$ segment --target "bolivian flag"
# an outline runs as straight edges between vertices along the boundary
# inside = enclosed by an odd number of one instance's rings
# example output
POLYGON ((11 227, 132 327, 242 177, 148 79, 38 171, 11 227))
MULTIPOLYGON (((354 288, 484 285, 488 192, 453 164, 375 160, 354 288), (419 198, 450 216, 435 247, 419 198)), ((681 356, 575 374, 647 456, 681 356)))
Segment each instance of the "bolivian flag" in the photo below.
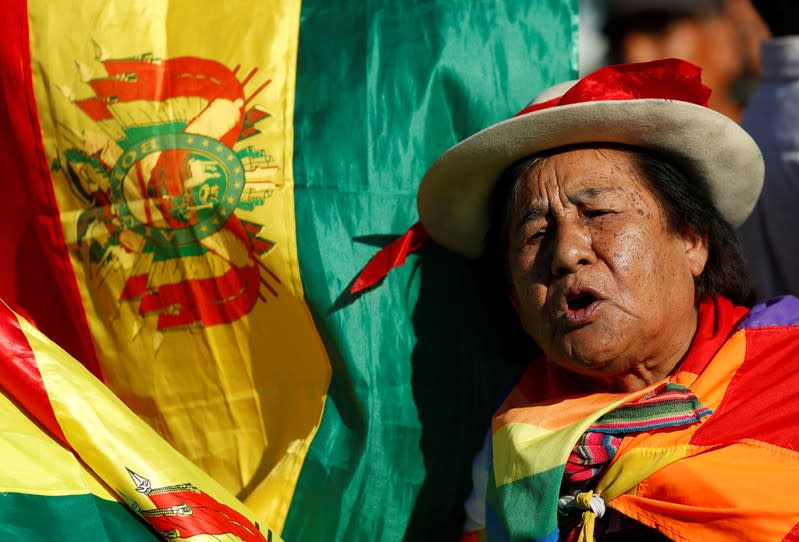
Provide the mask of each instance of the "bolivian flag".
MULTIPOLYGON (((460 533, 461 503, 469 488, 469 466, 500 392, 518 371, 502 365, 465 262, 431 245, 367 295, 347 295, 348 286, 372 254, 416 222, 415 191, 421 174, 446 147, 521 108, 544 86, 576 76, 576 0, 360 2, 337 0, 226 0, 88 0, 72 2, 8 0, 0 15, 3 42, 0 46, 0 155, 2 165, 0 297, 78 360, 138 417, 253 512, 186 477, 119 458, 108 478, 58 434, 49 446, 71 461, 84 484, 81 489, 55 478, 51 490, 18 495, 63 495, 62 486, 102 503, 134 501, 140 512, 187 504, 157 501, 154 490, 187 484, 289 540, 440 538, 460 533)), ((43 443, 53 433, 8 386, 5 407, 43 443)), ((69 380, 75 404, 91 407, 91 397, 83 397, 85 374, 58 377, 42 388, 48 394, 69 380)), ((130 440, 123 432, 119 441, 150 458, 150 440, 130 440)), ((50 464, 41 456, 30 456, 37 480, 50 464)), ((121 526, 142 524, 131 514, 121 526)), ((65 514, 77 534, 76 514, 65 514)))
POLYGON ((177 540, 236 540, 259 542, 278 539, 268 528, 261 530, 251 512, 232 495, 169 445, 76 361, 4 304, 0 304, 0 340, 2 344, 0 385, 0 447, 5 467, 0 473, 0 531, 3 540, 151 540, 161 537, 177 540))

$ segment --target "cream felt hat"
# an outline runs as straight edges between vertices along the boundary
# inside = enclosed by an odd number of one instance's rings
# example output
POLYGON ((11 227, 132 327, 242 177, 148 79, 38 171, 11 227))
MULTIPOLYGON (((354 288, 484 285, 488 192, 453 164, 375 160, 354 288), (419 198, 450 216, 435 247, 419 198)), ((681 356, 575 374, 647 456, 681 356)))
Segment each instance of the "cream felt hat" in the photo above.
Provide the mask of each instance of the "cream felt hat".
POLYGON ((575 82, 563 83, 545 91, 532 104, 513 117, 482 130, 447 150, 426 172, 419 187, 417 201, 420 220, 432 238, 449 249, 471 258, 480 257, 490 217, 489 203, 494 185, 503 171, 522 158, 551 149, 575 144, 598 143, 626 144, 656 151, 694 172, 708 184, 715 204, 723 217, 734 227, 741 225, 755 205, 763 184, 764 166, 759 148, 747 133, 731 119, 705 106, 711 90, 701 84, 699 67, 677 58, 605 67, 575 82))

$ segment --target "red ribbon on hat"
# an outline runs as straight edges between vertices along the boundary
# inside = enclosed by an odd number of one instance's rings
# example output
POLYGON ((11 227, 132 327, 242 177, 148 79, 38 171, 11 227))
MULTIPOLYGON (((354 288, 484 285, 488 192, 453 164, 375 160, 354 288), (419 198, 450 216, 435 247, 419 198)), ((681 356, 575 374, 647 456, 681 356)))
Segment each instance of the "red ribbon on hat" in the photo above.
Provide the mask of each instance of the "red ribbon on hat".
POLYGON ((384 247, 373 256, 356 278, 349 289, 350 293, 354 294, 377 284, 387 275, 390 270, 405 263, 407 255, 416 251, 426 244, 431 239, 421 222, 417 222, 404 234, 384 247))
POLYGON ((689 102, 705 107, 712 90, 701 82, 701 67, 676 57, 647 62, 606 66, 584 77, 561 96, 536 104, 532 104, 520 111, 516 116, 553 107, 587 102, 644 99, 666 99, 689 102))
MULTIPOLYGON (((531 104, 515 115, 519 116, 543 109, 586 102, 643 99, 670 99, 706 106, 711 92, 710 88, 701 83, 701 67, 680 59, 671 58, 647 62, 606 66, 584 77, 561 96, 536 104, 531 104)), ((355 279, 349 291, 354 294, 377 284, 387 275, 390 270, 405 263, 407 255, 418 250, 431 239, 421 223, 417 222, 403 235, 376 253, 355 279)))

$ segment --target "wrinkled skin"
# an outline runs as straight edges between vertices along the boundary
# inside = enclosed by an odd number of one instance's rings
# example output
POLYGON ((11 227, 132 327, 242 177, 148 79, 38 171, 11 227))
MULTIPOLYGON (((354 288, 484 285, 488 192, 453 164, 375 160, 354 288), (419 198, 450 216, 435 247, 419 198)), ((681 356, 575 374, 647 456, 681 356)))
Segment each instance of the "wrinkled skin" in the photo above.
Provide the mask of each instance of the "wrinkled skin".
POLYGON ((534 164, 528 172, 511 207, 508 256, 511 280, 511 301, 519 314, 520 322, 552 362, 581 379, 589 389, 600 391, 631 391, 640 389, 669 375, 688 350, 697 326, 694 279, 702 273, 708 256, 707 241, 690 230, 681 233, 669 232, 661 206, 636 172, 627 151, 614 148, 577 148, 564 150, 534 164))

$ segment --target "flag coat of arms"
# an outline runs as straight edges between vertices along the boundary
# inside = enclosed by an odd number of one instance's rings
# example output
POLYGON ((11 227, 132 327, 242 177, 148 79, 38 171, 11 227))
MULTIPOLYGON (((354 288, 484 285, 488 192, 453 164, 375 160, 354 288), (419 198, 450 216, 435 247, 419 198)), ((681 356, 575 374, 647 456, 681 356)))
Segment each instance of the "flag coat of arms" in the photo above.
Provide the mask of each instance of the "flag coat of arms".
MULTIPOLYGON (((0 293, 9 305, 84 365, 115 396, 168 443, 252 511, 254 523, 289 540, 440 538, 459 533, 470 462, 501 389, 519 372, 501 363, 465 262, 432 245, 373 290, 357 298, 346 293, 349 284, 372 254, 416 221, 415 194, 420 175, 446 147, 521 108, 541 88, 576 75, 576 1, 538 0, 529 3, 417 2, 399 9, 387 1, 363 3, 309 1, 251 2, 92 0, 74 6, 37 0, 11 0, 0 20, 6 39, 0 50, 4 107, 0 113, 5 195, 0 207, 4 230, 0 293)), ((123 479, 149 500, 138 511, 186 505, 197 485, 124 463, 123 479)), ((10 403, 30 423, 38 419, 7 390, 10 403)), ((125 499, 88 465, 108 498, 125 499)), ((4 498, 46 498, 49 492, 3 492, 4 498)))

